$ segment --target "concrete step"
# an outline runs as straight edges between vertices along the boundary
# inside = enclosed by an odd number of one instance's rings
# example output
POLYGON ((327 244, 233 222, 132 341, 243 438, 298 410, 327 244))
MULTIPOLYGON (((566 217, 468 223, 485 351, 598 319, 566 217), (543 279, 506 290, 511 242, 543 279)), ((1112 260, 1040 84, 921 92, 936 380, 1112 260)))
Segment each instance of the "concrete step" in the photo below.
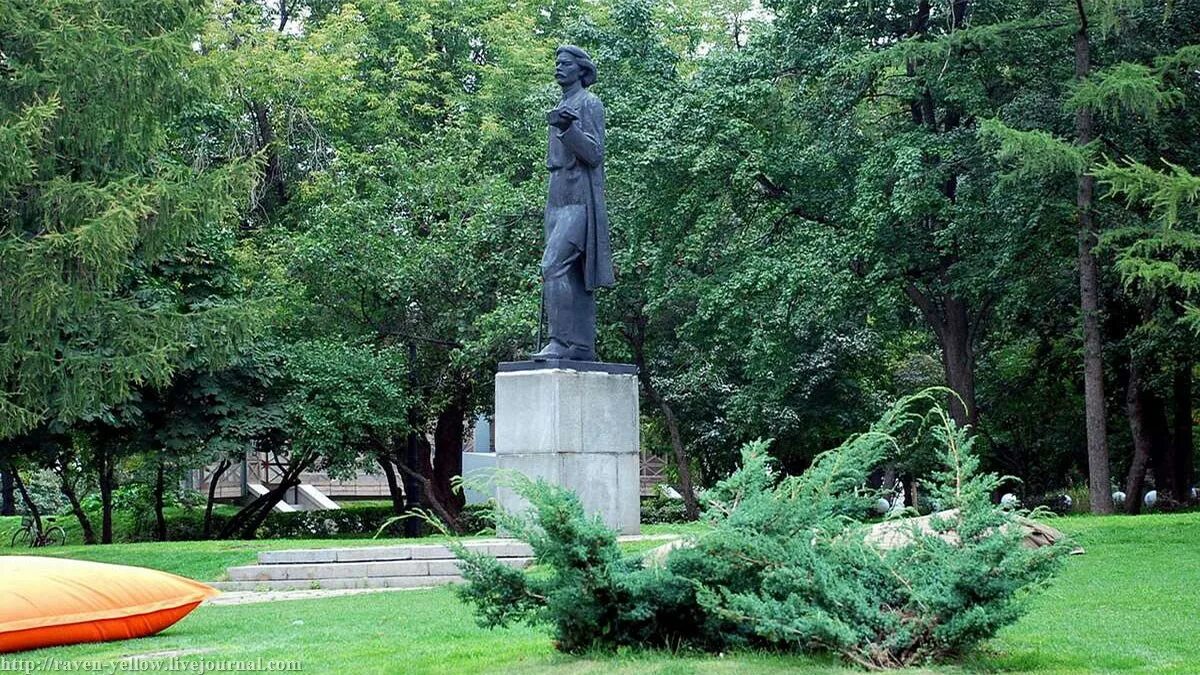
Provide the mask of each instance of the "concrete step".
MULTIPOLYGON (((263 564, 305 564, 351 562, 443 559, 456 558, 447 546, 439 545, 392 545, 390 546, 343 548, 301 549, 263 552, 258 554, 258 563, 263 564)), ((511 540, 478 540, 464 543, 464 547, 473 552, 484 553, 500 558, 507 557, 532 557, 532 550, 527 543, 511 540)))
MULTIPOLYGON (((393 545, 376 547, 313 549, 262 552, 258 556, 259 564, 231 567, 227 571, 228 581, 213 583, 217 589, 232 591, 309 590, 330 590, 376 588, 403 588, 433 586, 462 581, 459 568, 460 562, 449 548, 443 545, 393 545)), ((493 556, 498 560, 514 567, 525 567, 533 562, 532 549, 523 542, 497 539, 466 542, 464 546, 471 551, 493 556)))
POLYGON ((394 588, 414 588, 431 587, 464 582, 463 577, 455 575, 441 575, 437 576, 419 576, 305 580, 243 581, 210 582, 209 584, 219 590, 232 592, 245 591, 259 592, 297 590, 332 590, 394 588))
MULTIPOLYGON (((255 581, 343 579, 381 577, 426 576, 458 575, 460 562, 456 559, 435 559, 431 560, 409 560, 371 561, 347 563, 287 564, 276 564, 256 565, 228 568, 227 573, 230 581, 255 581)), ((526 567, 533 558, 505 557, 497 559, 515 567, 526 567)))

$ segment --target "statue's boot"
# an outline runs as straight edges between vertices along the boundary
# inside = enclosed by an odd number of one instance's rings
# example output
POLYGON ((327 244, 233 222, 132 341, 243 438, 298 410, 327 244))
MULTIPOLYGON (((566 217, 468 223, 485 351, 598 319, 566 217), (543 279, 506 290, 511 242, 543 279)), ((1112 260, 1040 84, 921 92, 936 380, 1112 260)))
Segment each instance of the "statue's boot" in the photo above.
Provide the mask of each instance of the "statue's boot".
POLYGON ((597 359, 594 349, 588 346, 573 344, 567 350, 565 354, 562 358, 569 360, 582 361, 596 361, 597 359))
POLYGON ((557 360, 567 358, 566 354, 569 352, 569 348, 559 340, 557 338, 551 337, 548 343, 539 351, 531 355, 530 358, 535 361, 542 360, 557 360))

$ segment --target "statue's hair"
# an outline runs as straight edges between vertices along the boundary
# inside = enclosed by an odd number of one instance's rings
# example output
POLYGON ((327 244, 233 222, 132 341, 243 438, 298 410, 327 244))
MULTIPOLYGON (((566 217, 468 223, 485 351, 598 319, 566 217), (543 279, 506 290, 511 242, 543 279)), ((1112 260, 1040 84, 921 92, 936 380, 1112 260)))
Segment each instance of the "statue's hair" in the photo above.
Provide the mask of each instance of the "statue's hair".
POLYGON ((565 52, 572 55, 580 66, 583 71, 581 78, 581 83, 584 88, 590 87, 596 81, 597 75, 596 67, 589 54, 581 48, 571 45, 562 45, 556 50, 555 55, 565 52))

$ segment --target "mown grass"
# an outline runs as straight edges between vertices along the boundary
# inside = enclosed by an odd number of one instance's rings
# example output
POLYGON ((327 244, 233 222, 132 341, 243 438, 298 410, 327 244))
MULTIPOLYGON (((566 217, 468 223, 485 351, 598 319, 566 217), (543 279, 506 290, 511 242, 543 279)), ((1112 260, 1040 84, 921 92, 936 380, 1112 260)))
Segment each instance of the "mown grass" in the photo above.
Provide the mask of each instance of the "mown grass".
POLYGON ((1063 518, 1056 524, 1087 550, 1084 555, 1071 558, 1062 575, 1048 591, 1034 599, 1031 611, 1017 624, 1005 630, 991 646, 994 655, 980 655, 975 663, 981 667, 1008 670, 1058 672, 1105 672, 1139 670, 1186 673, 1200 673, 1200 513, 1193 514, 1063 518))
MULTIPOLYGON (((20 525, 20 517, 0 517, 0 555, 31 555, 74 558, 108 563, 135 565, 166 571, 202 581, 223 580, 227 567, 253 564, 259 551, 319 548, 373 546, 438 543, 448 538, 436 535, 412 539, 394 538, 298 539, 246 540, 155 542, 93 546, 76 545, 46 547, 35 549, 8 546, 12 531, 20 525)), ((644 534, 697 531, 704 526, 694 525, 648 525, 643 528, 644 534)), ((661 541, 629 543, 627 550, 635 552, 661 545, 661 541)))
MULTIPOLYGON (((469 611, 445 588, 253 605, 200 607, 187 619, 157 637, 134 641, 43 650, 26 655, 115 664, 126 658, 163 659, 173 655, 186 662, 265 659, 300 659, 306 673, 535 673, 616 675, 650 673, 668 675, 723 673, 854 673, 833 659, 750 653, 710 655, 634 651, 573 657, 556 653, 548 632, 525 627, 493 631, 477 628, 469 611)), ((1070 517, 1054 522, 1088 550, 1085 555, 1072 557, 1056 583, 1032 601, 1028 615, 957 666, 939 666, 919 671, 943 673, 1010 672, 1065 673, 1120 672, 1200 672, 1200 513, 1137 517, 1070 517)), ((121 561, 183 571, 194 563, 173 559, 159 550, 179 543, 110 546, 121 561)), ((280 548, 283 542, 232 542, 250 552, 257 548, 280 548)), ((345 541, 297 543, 297 545, 346 545, 345 541)), ((197 546, 196 552, 217 550, 197 546)))

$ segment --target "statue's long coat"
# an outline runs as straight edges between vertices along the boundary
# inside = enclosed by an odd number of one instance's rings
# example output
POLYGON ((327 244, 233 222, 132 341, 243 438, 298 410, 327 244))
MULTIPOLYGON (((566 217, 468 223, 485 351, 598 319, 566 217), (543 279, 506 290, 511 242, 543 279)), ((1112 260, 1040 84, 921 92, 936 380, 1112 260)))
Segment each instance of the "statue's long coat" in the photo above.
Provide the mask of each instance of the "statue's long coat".
POLYGON ((607 215, 604 189, 605 177, 603 165, 605 134, 603 105, 597 97, 585 89, 561 102, 575 113, 578 119, 564 131, 550 126, 547 163, 549 167, 562 166, 565 158, 568 170, 579 169, 586 173, 588 194, 585 199, 587 221, 583 244, 584 282, 587 290, 591 291, 598 287, 611 286, 614 282, 609 225, 607 215), (572 154, 576 164, 572 163, 566 153, 572 154))

